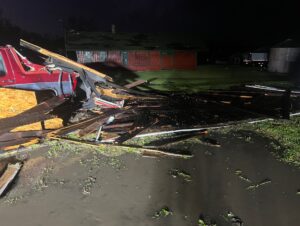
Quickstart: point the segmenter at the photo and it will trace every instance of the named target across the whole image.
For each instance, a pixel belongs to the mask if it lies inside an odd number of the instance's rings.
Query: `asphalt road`
[[[245,226],[267,226],[298,225],[300,218],[299,212],[300,196],[296,194],[300,186],[300,170],[277,161],[270,151],[270,141],[254,134],[242,133],[212,135],[220,142],[221,147],[211,147],[195,142],[187,142],[175,145],[174,149],[185,149],[193,152],[194,158],[189,160],[164,158],[164,159],[143,157],[132,154],[127,154],[115,157],[109,157],[81,150],[75,152],[62,150],[54,157],[45,158],[50,153],[46,150],[34,153],[26,163],[13,187],[0,201],[0,213],[1,225],[44,226],[52,225],[77,226],[81,225],[90,226],[102,225],[109,226],[158,225],[171,226],[196,225],[200,214],[208,217],[218,225],[232,225],[222,217],[230,211],[241,218]],[[154,213],[164,207],[168,207],[174,213],[168,217],[153,218]],[[183,177],[178,176],[174,178],[170,173],[173,168],[190,174],[191,182],[185,181]],[[262,181],[269,181],[268,183],[254,187]]]

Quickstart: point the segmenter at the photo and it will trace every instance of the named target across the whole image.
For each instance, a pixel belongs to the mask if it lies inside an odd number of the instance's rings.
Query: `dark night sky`
[[[201,33],[208,39],[239,41],[256,40],[264,41],[270,38],[276,41],[288,37],[299,36],[299,28],[298,24],[300,20],[299,8],[296,4],[296,1],[290,3],[287,1],[266,1],[262,0],[258,1],[215,1],[163,0],[109,0],[105,1],[87,0],[83,1],[77,0],[45,0],[41,1],[31,0],[0,0],[3,15],[13,23],[29,31],[58,35],[62,34],[62,25],[57,21],[62,18],[66,21],[68,17],[75,16],[81,16],[96,21],[98,30],[103,31],[108,31],[113,23],[117,25],[117,32],[129,32],[133,31],[140,32],[194,32]]]

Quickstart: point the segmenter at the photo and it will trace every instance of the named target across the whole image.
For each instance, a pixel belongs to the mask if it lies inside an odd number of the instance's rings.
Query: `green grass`
[[[213,88],[216,89],[224,89],[234,85],[247,84],[264,84],[266,85],[287,84],[287,76],[282,74],[271,73],[264,71],[262,72],[252,67],[231,66],[209,65],[204,65],[195,70],[188,71],[184,70],[173,70],[151,71],[137,72],[138,79],[144,79],[150,81],[150,88],[162,91],[178,91],[191,93],[193,92],[197,92]]]
[[[275,147],[275,151],[279,158],[285,162],[294,164],[300,166],[300,117],[295,117],[289,121],[279,120],[267,122],[262,123],[255,126],[257,131],[279,142],[279,143],[284,149],[277,148]]]
[[[300,117],[295,117],[290,120],[276,120],[263,122],[255,124],[245,124],[237,126],[233,129],[238,130],[250,130],[269,138],[272,140],[273,152],[280,160],[289,164],[300,166]]]

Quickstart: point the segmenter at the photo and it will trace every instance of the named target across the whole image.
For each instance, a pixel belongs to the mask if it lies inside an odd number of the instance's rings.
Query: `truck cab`
[[[36,91],[49,90],[54,92],[58,96],[68,96],[73,95],[77,84],[77,80],[78,74],[74,72],[70,73],[62,70],[58,68],[31,63],[27,58],[18,53],[12,46],[8,45],[4,47],[0,47],[0,87],[20,89]]]

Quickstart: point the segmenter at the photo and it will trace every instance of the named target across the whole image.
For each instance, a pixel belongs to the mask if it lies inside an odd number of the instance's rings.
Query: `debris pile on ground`
[[[60,140],[93,147],[119,147],[149,156],[165,156],[185,158],[191,157],[191,153],[175,153],[164,150],[162,146],[195,137],[200,138],[201,142],[214,146],[221,146],[218,142],[210,138],[205,138],[208,128],[217,128],[238,123],[243,120],[286,116],[286,112],[291,110],[287,104],[291,104],[293,112],[300,108],[297,104],[300,96],[298,91],[287,91],[270,87],[254,86],[233,87],[229,90],[212,90],[195,94],[144,92],[139,90],[138,86],[147,83],[143,80],[135,81],[123,86],[113,83],[112,78],[99,72],[64,57],[22,40],[21,45],[48,57],[46,66],[37,65],[30,62],[11,47],[6,48],[17,56],[13,60],[20,59],[19,64],[24,66],[28,73],[37,70],[43,71],[41,76],[35,74],[33,78],[45,79],[49,85],[48,89],[52,88],[56,91],[54,96],[42,97],[37,105],[18,114],[0,119],[0,149],[5,151],[0,155],[0,159],[6,158],[20,154],[22,149],[18,149],[48,140]],[[173,136],[151,143],[146,146],[130,145],[125,143],[133,138],[151,136],[164,135],[173,134]],[[58,117],[64,119],[64,126],[58,129],[49,129],[45,126],[44,121]],[[27,81],[23,83],[4,86],[13,88],[24,87],[32,90],[43,91],[36,81],[35,89]],[[42,130],[14,131],[18,127],[32,124],[41,122]],[[190,176],[178,171],[173,171],[174,175],[190,180]],[[53,77],[59,80],[53,82]],[[257,184],[256,187],[264,184]],[[80,88],[80,92],[76,90]]]
[[[63,139],[72,142],[76,142],[88,145],[100,145],[100,144],[121,146],[125,142],[135,137],[144,137],[148,135],[175,134],[173,137],[154,143],[147,148],[142,152],[148,153],[160,146],[190,138],[194,136],[199,137],[200,141],[212,146],[219,146],[218,142],[210,138],[204,137],[208,128],[213,128],[225,125],[236,124],[242,120],[263,118],[260,107],[257,111],[246,107],[227,106],[221,102],[228,97],[223,95],[226,91],[213,92],[209,95],[207,94],[188,95],[178,94],[156,94],[142,93],[142,95],[134,94],[129,94],[127,90],[126,92],[131,98],[126,100],[122,108],[110,109],[98,109],[89,111],[81,109],[73,112],[68,112],[72,107],[72,102],[69,98],[53,97],[18,115],[6,118],[0,119],[0,148],[5,149],[12,146],[19,145],[37,143],[45,139]],[[66,122],[64,127],[54,130],[35,130],[14,132],[13,130],[18,127],[51,119],[66,113],[74,114],[79,114],[83,115],[83,119],[73,122]],[[273,116],[280,116],[278,105],[269,109],[269,111],[273,110]],[[259,96],[257,99],[252,96],[254,103],[267,93],[255,94]],[[213,97],[218,93],[224,99],[218,101]],[[125,92],[119,88],[117,92],[125,94]],[[235,99],[232,94],[229,99]],[[271,115],[263,115],[268,118]]]

